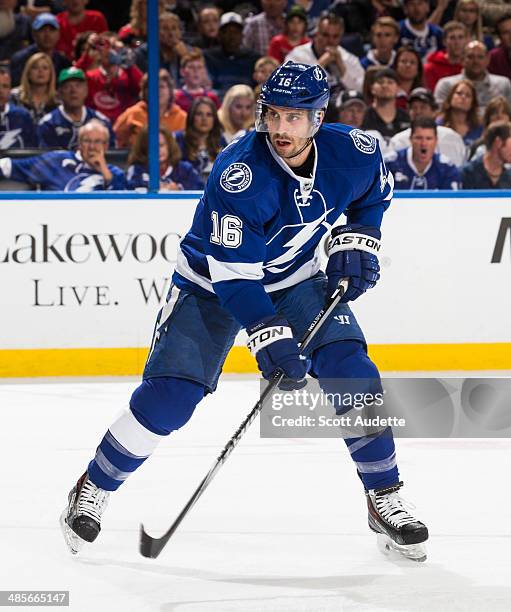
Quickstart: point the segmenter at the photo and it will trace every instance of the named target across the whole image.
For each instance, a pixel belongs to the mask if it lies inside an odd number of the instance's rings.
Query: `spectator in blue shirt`
[[[442,48],[442,31],[440,27],[428,23],[428,18],[431,11],[429,0],[404,0],[404,11],[407,18],[400,22],[400,46],[410,46],[416,50],[424,60],[429,54]]]
[[[437,145],[437,127],[434,119],[426,117],[419,117],[412,122],[411,129],[411,147],[388,154],[385,159],[387,167],[394,177],[395,189],[424,190],[436,190],[440,189],[455,190],[460,189],[460,175],[458,169],[443,155],[435,153]]]
[[[206,181],[212,169],[213,164],[221,150],[227,145],[222,133],[222,127],[217,112],[215,104],[210,98],[204,96],[195,99],[188,113],[185,130],[176,132],[175,136],[177,143],[180,148],[183,160],[190,162],[201,178]]]
[[[181,152],[171,132],[164,128],[160,128],[159,139],[160,184],[159,189],[163,191],[200,190],[204,188],[204,183],[190,162],[181,160]],[[138,136],[128,159],[129,166],[127,171],[128,189],[144,192],[149,188],[149,173],[148,169],[149,159],[148,129],[144,128]]]
[[[68,191],[85,192],[109,190],[126,190],[126,181],[124,173],[121,169],[106,163],[105,154],[108,148],[108,131],[104,124],[98,120],[94,119],[79,129],[79,151],[57,151],[47,152],[37,156],[24,159],[12,159],[8,157],[0,159],[0,178],[4,178],[27,183],[35,187],[39,187],[44,191]]]
[[[40,146],[48,148],[75,149],[78,145],[78,130],[92,119],[98,119],[107,127],[109,134],[109,143],[112,148],[115,142],[115,137],[109,119],[99,111],[85,106],[85,102],[88,92],[88,88],[85,74],[82,70],[75,67],[70,67],[60,72],[58,79],[58,89],[62,104],[42,118],[38,125]]]
[[[378,18],[371,27],[371,41],[372,47],[360,61],[364,70],[373,65],[381,67],[393,67],[396,56],[395,48],[400,36],[400,29],[398,24],[392,17],[384,16]]]
[[[15,148],[19,148],[36,147],[38,143],[34,126],[30,113],[25,108],[9,103],[11,92],[11,78],[8,70],[5,66],[0,66],[0,150]]]

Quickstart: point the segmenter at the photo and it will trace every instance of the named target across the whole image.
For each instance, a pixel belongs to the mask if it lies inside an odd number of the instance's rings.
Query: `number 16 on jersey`
[[[243,223],[241,219],[233,215],[225,215],[219,219],[218,212],[212,210],[211,215],[213,230],[210,236],[210,242],[217,245],[221,245],[228,248],[236,248],[240,246],[242,242],[242,231]]]

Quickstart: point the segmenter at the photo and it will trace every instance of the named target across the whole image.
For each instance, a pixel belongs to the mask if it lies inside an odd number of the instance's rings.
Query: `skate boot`
[[[68,505],[63,511],[60,518],[60,523],[66,543],[72,554],[77,554],[82,548],[84,544],[94,542],[100,531],[101,516],[108,504],[109,492],[99,488],[89,480],[87,472],[85,472],[70,492],[68,498]]]
[[[428,539],[428,528],[407,511],[414,507],[401,498],[397,492],[404,483],[400,482],[394,486],[383,489],[366,491],[366,495],[368,507],[368,521],[370,529],[378,534],[378,545],[381,551],[387,554],[391,551],[395,551],[408,559],[421,562],[426,560],[426,550],[423,543]]]

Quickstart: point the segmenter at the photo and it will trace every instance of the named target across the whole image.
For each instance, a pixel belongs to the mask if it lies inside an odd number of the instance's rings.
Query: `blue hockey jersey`
[[[376,140],[361,130],[338,124],[322,126],[314,138],[315,160],[311,178],[298,177],[275,152],[264,134],[251,132],[227,147],[218,157],[196,210],[192,226],[181,242],[173,280],[176,285],[193,292],[207,294],[216,293],[222,304],[244,325],[274,313],[273,306],[267,293],[292,286],[316,274],[320,267],[320,240],[345,212],[348,222],[379,227],[384,213],[392,197],[393,177],[387,171]]]
[[[414,28],[408,19],[404,19],[399,23],[400,27],[400,37],[399,46],[409,46],[415,49],[424,60],[429,53],[442,49],[443,44],[443,36],[442,29],[438,26],[431,24],[427,24],[425,32],[419,31]]]
[[[86,192],[106,190],[123,190],[127,188],[124,172],[115,166],[107,165],[113,176],[109,184],[105,185],[103,176],[94,169],[84,162],[79,152],[57,151],[44,153],[36,157],[31,157],[24,159],[11,159],[7,157],[0,160],[0,177],[40,186],[43,191],[67,191]]]
[[[71,150],[77,149],[78,145],[78,132],[81,127],[92,119],[98,119],[109,129],[109,145],[112,149],[115,145],[115,136],[110,122],[108,118],[100,112],[88,107],[83,106],[82,113],[82,117],[80,121],[73,121],[65,111],[61,104],[59,107],[44,116],[40,121],[38,125],[38,131],[40,146],[43,148],[57,148]]]
[[[204,187],[204,183],[190,162],[184,161],[179,161],[175,167],[169,167],[164,174],[160,178],[160,182],[166,184],[173,182],[180,186],[184,190],[202,190]],[[146,192],[149,186],[149,177],[148,168],[144,165],[136,163],[130,166],[127,171],[127,180],[129,189]]]
[[[4,150],[12,148],[30,148],[38,146],[37,134],[30,114],[25,108],[8,103],[0,113],[0,150]]]
[[[385,161],[389,170],[394,175],[395,189],[412,190],[437,190],[441,189],[450,190],[458,190],[461,186],[461,179],[459,169],[447,158],[441,154],[434,154],[431,162],[422,174],[418,172],[412,158],[412,148],[408,147],[399,151],[391,153],[385,157]]]

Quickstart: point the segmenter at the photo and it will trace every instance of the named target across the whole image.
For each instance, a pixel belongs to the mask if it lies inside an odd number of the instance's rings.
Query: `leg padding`
[[[185,425],[191,417],[197,405],[204,397],[204,386],[193,381],[169,377],[145,379],[132,395],[130,402],[130,408],[137,420],[151,432],[161,435],[167,435]]]

